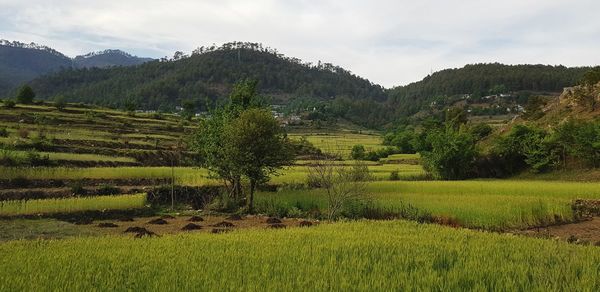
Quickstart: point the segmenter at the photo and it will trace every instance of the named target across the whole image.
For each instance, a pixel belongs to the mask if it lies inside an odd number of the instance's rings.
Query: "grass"
[[[75,236],[86,236],[99,235],[103,234],[102,231],[94,228],[89,228],[89,226],[77,225],[54,219],[41,218],[39,219],[16,219],[0,220],[0,242],[5,241],[23,239],[27,240],[40,239],[56,239]]]
[[[107,162],[122,162],[133,163],[137,161],[134,158],[126,157],[117,157],[104,155],[92,154],[63,153],[55,152],[35,152],[43,156],[48,156],[50,160],[78,161],[84,161]],[[27,152],[25,151],[10,151],[12,155],[15,155],[15,158],[26,158]]]
[[[363,221],[329,224],[311,228],[296,228],[284,230],[249,230],[217,235],[205,233],[169,236],[136,240],[125,237],[102,237],[74,238],[52,241],[14,241],[0,244],[0,291],[38,291],[53,290],[86,291],[92,290],[137,291],[171,290],[180,291],[303,291],[312,290],[361,291],[459,291],[482,290],[515,291],[598,291],[600,287],[598,277],[600,249],[589,246],[579,246],[553,241],[479,232],[403,221],[374,222]]]
[[[409,205],[432,215],[453,218],[463,226],[495,230],[501,229],[524,228],[549,224],[559,221],[570,221],[574,219],[570,206],[572,200],[577,198],[600,199],[600,183],[552,182],[497,180],[491,181],[383,181],[370,183],[368,189],[374,200],[376,206],[390,211],[399,210]],[[297,208],[307,211],[313,208],[326,209],[326,197],[322,190],[286,190],[285,192],[275,193],[262,192],[257,197],[257,206],[264,210]]]
[[[312,133],[308,134],[298,133],[292,133],[288,136],[293,139],[299,139],[303,136],[316,147],[327,153],[341,154],[345,158],[349,158],[351,150],[354,145],[360,144],[364,146],[367,151],[373,151],[384,147],[382,144],[382,137],[378,135],[362,134],[346,132],[334,132],[330,133]]]
[[[166,179],[170,178],[172,169],[169,167],[103,167],[81,168],[53,167],[30,167],[26,168],[0,167],[0,179],[5,179],[24,178],[34,180],[63,179],[143,179]],[[404,178],[417,177],[425,174],[421,166],[417,165],[413,165],[394,164],[392,165],[369,165],[369,169],[376,179],[387,179],[392,171],[397,170],[400,176]],[[176,179],[176,183],[186,185],[196,186],[210,184],[216,182],[208,177],[208,172],[206,169],[190,167],[175,167],[174,171]],[[292,166],[281,171],[281,175],[272,177],[272,183],[305,183],[308,172],[307,166]]]
[[[20,201],[0,201],[0,216],[9,216],[30,215],[43,214],[68,213],[84,211],[103,210],[119,210],[140,208],[144,206],[146,202],[146,194],[136,194],[132,195],[106,196],[57,199],[24,200]]]

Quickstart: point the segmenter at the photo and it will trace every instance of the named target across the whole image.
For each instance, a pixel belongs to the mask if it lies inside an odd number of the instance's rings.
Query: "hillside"
[[[586,67],[580,67],[570,68],[562,66],[538,65],[508,65],[493,63],[491,64],[476,64],[468,65],[458,69],[446,69],[432,74],[417,82],[394,88],[389,91],[390,103],[397,105],[398,115],[411,115],[421,110],[433,102],[451,104],[453,101],[451,97],[457,95],[468,95],[472,98],[480,98],[488,95],[528,91],[536,93],[559,93],[566,87],[575,85],[590,68]],[[527,101],[526,98],[520,101],[521,105]]]
[[[109,50],[98,52],[76,57],[72,59],[65,55],[51,48],[33,43],[29,44],[13,41],[0,40],[0,96],[8,94],[16,87],[37,77],[71,67],[80,68],[119,66],[127,66],[140,64],[153,59],[135,57],[119,50]]]
[[[139,107],[153,109],[179,106],[183,99],[196,99],[199,105],[204,105],[207,99],[213,101],[226,95],[233,84],[240,79],[247,78],[257,79],[262,93],[273,97],[277,103],[296,96],[316,97],[320,99],[330,99],[336,97],[347,97],[353,99],[367,99],[386,100],[383,88],[340,68],[327,63],[314,65],[303,63],[299,59],[285,57],[274,50],[252,43],[230,43],[220,47],[200,48],[190,56],[181,55],[169,60],[150,62],[136,67],[101,69],[79,69],[67,70],[54,75],[40,78],[31,83],[41,97],[49,97],[61,93],[71,100],[104,105],[119,106],[129,100],[134,101]]]

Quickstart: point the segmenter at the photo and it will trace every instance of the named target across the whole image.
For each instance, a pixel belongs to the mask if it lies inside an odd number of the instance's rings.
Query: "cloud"
[[[141,56],[162,57],[179,50],[190,51],[198,46],[239,40],[261,42],[284,53],[310,62],[323,61],[334,63],[384,86],[389,87],[416,81],[433,71],[475,62],[536,63],[575,65],[592,65],[600,63],[600,19],[596,15],[600,8],[600,2],[589,0],[558,0],[452,1],[446,0],[396,1],[270,0],[238,1],[234,0],[208,1],[160,1],[152,0],[104,1],[0,0],[0,38],[45,44],[72,56],[106,48],[119,48]]]

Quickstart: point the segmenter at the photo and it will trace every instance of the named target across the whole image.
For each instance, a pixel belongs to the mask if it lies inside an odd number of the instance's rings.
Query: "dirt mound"
[[[276,229],[281,229],[286,228],[286,225],[280,223],[276,223],[275,224],[271,224],[267,227],[269,228]]]
[[[303,220],[304,221],[300,221],[299,224],[300,227],[309,227],[313,225],[313,223],[309,221]]]
[[[169,223],[165,220],[161,218],[157,218],[155,219],[154,219],[148,222],[148,224],[161,225],[165,225]]]
[[[133,226],[134,227],[130,227],[125,230],[124,233],[137,233],[149,231],[145,228],[141,227]]]
[[[190,223],[181,228],[182,231],[189,231],[202,229],[203,228],[199,225],[192,223]]]
[[[125,217],[118,219],[118,221],[123,222],[133,222],[134,220],[133,218],[129,217]]]
[[[190,217],[187,221],[194,222],[201,222],[205,220],[202,217],[198,216],[194,216]]]
[[[236,226],[234,224],[226,221],[224,221],[211,225],[214,227],[225,227],[227,228]]]
[[[236,214],[233,214],[231,215],[225,219],[227,220],[231,220],[236,221],[243,220],[243,219],[240,215]]]
[[[175,219],[175,217],[171,215],[170,215],[166,214],[168,215],[163,215],[159,218],[166,219]]]
[[[119,226],[113,223],[107,222],[109,223],[99,223],[97,226],[101,228],[114,228],[119,227]]]
[[[224,233],[232,231],[231,229],[217,228],[213,228],[211,231],[211,233],[216,234]]]
[[[266,223],[270,224],[274,224],[281,223],[283,222],[279,219],[275,217],[269,217],[268,219],[267,217]]]

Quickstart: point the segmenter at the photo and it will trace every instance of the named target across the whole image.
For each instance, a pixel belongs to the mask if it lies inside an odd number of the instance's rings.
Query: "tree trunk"
[[[251,179],[250,182],[250,194],[248,198],[247,204],[248,210],[249,213],[253,213],[253,203],[255,188],[255,184],[256,186],[255,180]]]

